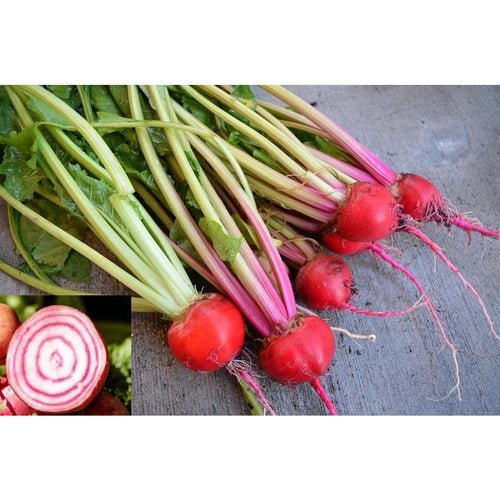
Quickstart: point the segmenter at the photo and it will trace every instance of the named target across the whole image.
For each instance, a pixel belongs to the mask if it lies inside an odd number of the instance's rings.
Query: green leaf
[[[125,377],[130,377],[131,365],[131,337],[129,336],[119,344],[110,344],[110,361]]]
[[[257,248],[262,249],[260,241],[254,228],[249,224],[242,219],[238,214],[234,214],[233,217],[239,229],[247,242]]]
[[[80,97],[78,91],[77,87],[73,85],[48,85],[47,88],[49,90],[56,96],[67,103],[69,106],[76,110],[80,112],[80,109],[82,105]]]
[[[193,171],[198,179],[200,178],[201,167],[196,157],[192,151],[186,151],[185,154],[190,165]]]
[[[9,97],[4,87],[2,85],[0,88],[0,137],[9,135],[11,131],[16,130],[17,120],[17,115],[12,105]]]
[[[128,95],[128,90],[126,85],[110,85],[109,88],[111,94],[120,110],[126,116],[130,116],[131,114]]]
[[[133,122],[137,121],[130,118],[127,118],[117,114],[104,111],[97,111],[97,119],[94,124],[98,125],[98,130],[101,135],[127,129],[125,125],[121,128],[116,127],[117,122],[118,123]],[[105,127],[106,124],[113,124],[113,126],[108,128]]]
[[[36,97],[30,95],[27,103],[27,107],[37,115],[40,120],[55,124],[60,125],[64,127],[71,127],[70,122],[60,115],[58,111],[53,109],[52,107]]]
[[[153,128],[149,130],[152,141],[155,149],[159,156],[163,156],[172,154],[172,151],[166,135],[164,131],[158,128]]]
[[[181,103],[183,107],[206,126],[212,130],[214,130],[214,115],[195,99],[188,95],[181,87],[175,86],[168,86],[169,96],[173,97]]]
[[[261,148],[255,142],[244,135],[244,134],[237,130],[233,130],[229,127],[226,129],[231,130],[228,137],[228,141],[233,145],[240,148],[246,150],[250,154],[263,163],[267,165],[276,170],[280,170],[279,164],[275,161],[274,157],[270,155],[267,151]]]
[[[46,232],[26,217],[21,216],[19,222],[19,237],[23,245],[30,253],[43,272],[48,275],[56,275],[75,282],[86,283],[90,281],[90,263],[86,259],[56,238]],[[87,231],[86,222],[81,218],[73,216],[58,205],[37,196],[29,204],[35,211],[65,231],[82,240]]]
[[[91,102],[96,111],[102,111],[118,115],[120,115],[120,110],[113,98],[109,88],[103,85],[89,85],[89,94]]]
[[[170,229],[169,234],[170,239],[176,243],[182,248],[191,256],[196,259],[200,261],[199,256],[191,242],[176,219]]]
[[[109,199],[115,192],[113,188],[108,185],[105,181],[92,177],[78,164],[67,164],[67,169],[86,196],[102,213],[108,215],[114,220],[118,220],[114,209]]]
[[[280,170],[280,168],[279,164],[275,161],[273,156],[270,155],[267,151],[263,149],[256,148],[252,150],[252,155],[257,159],[263,163],[276,170]]]
[[[340,146],[318,136],[315,136],[314,139],[315,144],[312,146],[314,146],[321,151],[330,155],[342,161],[352,163],[353,159],[352,158],[347,151]]]
[[[44,173],[37,168],[37,154],[32,152],[29,146],[32,144],[32,135],[30,130],[26,130],[18,134],[14,134],[4,141],[9,143],[5,146],[2,161],[0,165],[0,175],[5,175],[5,180],[3,184],[10,194],[20,201],[28,200],[32,198],[37,185],[42,179],[46,177]]]
[[[54,200],[57,204],[59,206],[71,213],[71,215],[81,218],[83,217],[75,202],[69,195],[62,185],[57,180],[53,179],[54,183],[47,178],[41,180],[37,187],[37,193],[46,198]]]
[[[124,169],[130,171],[141,171],[148,170],[146,161],[141,153],[136,149],[129,144],[125,142],[121,142],[113,148],[115,155]]]
[[[83,256],[74,250],[70,250],[68,257],[63,268],[60,271],[52,273],[60,277],[76,283],[90,283],[91,279],[91,265],[88,259]]]
[[[34,258],[38,263],[53,267],[58,270],[62,269],[70,251],[69,247],[45,232],[42,232],[32,248],[32,254]],[[31,238],[33,241],[33,231],[31,234]]]
[[[244,103],[253,110],[255,110],[257,106],[257,100],[253,92],[250,87],[251,86],[245,85],[237,85],[234,89],[231,95],[238,98],[242,98]]]
[[[108,345],[108,349],[110,362],[110,370],[105,384],[103,389],[113,394],[117,397],[130,409],[132,393],[131,392],[132,379],[131,372],[132,367],[131,348],[131,337],[127,337],[124,341],[118,344],[113,343]]]
[[[229,143],[235,146],[240,146],[244,148],[248,147],[250,143],[246,138],[241,132],[237,130],[234,130],[230,132],[228,139]]]
[[[39,227],[26,217],[21,217],[19,223],[19,236],[24,244],[35,260],[47,274],[57,274],[73,281],[85,282],[89,279],[90,271],[90,263],[76,252],[71,252],[71,248]],[[37,207],[37,211],[67,232],[82,240],[87,229],[85,224],[82,220],[72,216],[46,200],[40,199]]]
[[[199,206],[198,202],[191,189],[186,181],[182,181],[177,184],[176,188],[185,205],[196,220],[202,217],[202,212]]]
[[[233,262],[238,254],[241,244],[245,241],[243,237],[236,237],[230,236],[218,222],[203,216],[198,222],[200,228],[207,237],[212,243],[214,249],[222,260],[228,262]]]

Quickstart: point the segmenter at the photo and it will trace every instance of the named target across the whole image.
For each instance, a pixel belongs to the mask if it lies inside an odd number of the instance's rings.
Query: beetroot
[[[447,226],[454,225],[466,231],[469,235],[472,231],[477,232],[485,236],[500,239],[500,231],[482,226],[479,221],[470,219],[445,203],[443,197],[436,186],[426,179],[416,174],[401,173],[398,174],[395,182],[389,188],[402,207],[403,214],[410,217],[415,221],[425,223],[430,222],[445,223]]]
[[[351,298],[353,287],[353,280],[351,272],[347,264],[343,258],[337,255],[329,253],[318,253],[304,265],[300,269],[297,274],[295,281],[295,288],[300,298],[304,302],[310,307],[320,310],[331,309],[345,309]]]
[[[103,338],[89,317],[78,309],[62,305],[52,305],[40,309],[23,322],[12,337],[7,356],[6,365],[7,376],[14,392],[27,404],[40,412],[54,414],[74,412],[85,407],[99,393],[106,379],[109,368],[108,350]]]
[[[306,316],[298,318],[296,325],[284,334],[274,334],[265,339],[259,354],[259,360],[261,368],[274,379],[285,385],[295,385],[305,382],[314,382],[326,373],[333,359],[335,351],[335,338],[329,325],[323,320],[316,316]]]
[[[428,180],[416,174],[403,173],[398,175],[396,182],[390,188],[396,199],[402,206],[403,213],[410,216],[416,221],[420,222],[424,221],[431,220],[436,216],[444,205],[444,201],[442,196],[437,187]]]
[[[20,321],[14,309],[8,305],[0,302],[0,364],[4,364],[9,344],[12,336],[20,324]]]
[[[408,313],[421,305],[420,301],[405,309],[393,311],[375,311],[360,308],[350,303],[354,290],[354,285],[351,271],[347,263],[341,256],[331,253],[318,253],[298,270],[295,282],[295,288],[302,301],[308,306],[318,310],[328,310],[335,309],[348,311],[369,316],[387,317],[400,315]]]
[[[325,246],[331,251],[341,255],[352,255],[369,248],[371,244],[371,242],[350,241],[342,237],[336,232],[325,231],[322,235],[322,241]]]
[[[370,182],[355,182],[349,186],[346,199],[338,208],[332,223],[326,228],[325,232],[336,232],[344,239],[357,242],[370,242],[380,240],[393,233],[398,225],[400,207],[392,194],[386,187]]]
[[[191,304],[183,314],[174,320],[167,333],[168,344],[173,354],[178,361],[190,369],[200,372],[208,372],[217,370],[227,365],[240,351],[243,346],[245,334],[245,327],[242,315],[233,303],[220,294],[214,293],[207,295]]]
[[[101,391],[88,406],[76,413],[78,415],[106,416],[131,415],[127,408],[117,396],[105,391]]]

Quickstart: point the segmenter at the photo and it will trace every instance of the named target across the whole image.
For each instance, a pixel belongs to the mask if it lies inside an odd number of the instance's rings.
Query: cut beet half
[[[106,344],[102,336],[88,316],[77,309],[61,305],[52,305],[43,308],[32,315],[17,329],[10,342],[6,365],[6,370],[10,385],[17,395],[27,404],[40,412],[56,414],[74,412],[87,406],[102,389],[109,370],[109,358]]]

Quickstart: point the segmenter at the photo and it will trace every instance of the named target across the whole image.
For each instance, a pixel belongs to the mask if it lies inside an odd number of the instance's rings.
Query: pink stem
[[[220,180],[226,187],[234,201],[240,205],[241,209],[246,216],[250,224],[256,233],[272,268],[279,290],[274,287],[256,259],[248,244],[244,244],[246,251],[245,255],[250,261],[251,268],[255,270],[257,276],[268,297],[267,301],[263,296],[262,308],[269,315],[271,322],[278,325],[285,324],[295,316],[296,312],[294,295],[285,265],[280,258],[278,251],[270,237],[265,225],[258,212],[250,202],[246,193],[223,164],[215,161],[212,152],[199,139],[189,136],[192,144],[218,174]],[[214,201],[221,198],[206,178],[205,188],[214,189]],[[235,234],[239,233],[236,223],[229,217],[226,223],[232,224]],[[230,215],[222,202],[221,212]]]
[[[253,228],[258,236],[272,268],[281,294],[281,298],[289,319],[293,318],[296,313],[296,308],[294,295],[286,267],[279,255],[278,251],[270,237],[265,225],[257,211],[253,210],[249,203],[242,197],[240,201],[241,205],[249,220]]]
[[[355,306],[348,303],[342,310],[347,310],[353,313],[363,314],[367,316],[388,317],[403,315],[411,312],[418,307],[422,305],[419,301],[405,309],[396,311],[378,311],[366,310]]]
[[[456,388],[459,400],[461,399],[459,371],[457,357],[457,351],[455,346],[451,342],[445,332],[444,328],[435,308],[423,287],[414,275],[406,268],[394,259],[382,249],[380,245],[373,243],[368,248],[377,254],[394,268],[399,270],[405,274],[415,285],[426,303],[431,315],[435,321],[442,336],[444,342],[452,352],[452,356],[455,368],[456,384],[450,392]]]
[[[249,373],[244,370],[240,370],[240,374],[244,380],[248,383],[254,392],[262,406],[272,415],[277,415],[273,409],[270,404],[265,397],[260,387]]]
[[[306,146],[315,156],[329,164],[333,168],[347,175],[353,179],[357,181],[364,181],[376,183],[377,181],[372,175],[365,171],[361,169],[350,164],[340,160],[328,154],[316,149],[309,146]]]
[[[212,277],[212,279],[218,286],[220,290],[227,294],[232,301],[236,304],[247,318],[263,336],[268,337],[273,329],[273,325],[269,321],[257,303],[235,276],[228,268],[213,248],[211,244],[201,230],[182,200],[179,194],[174,189],[171,193],[171,198],[178,203],[176,205],[179,209],[178,219],[186,222],[183,228]]]
[[[268,214],[277,216],[275,218],[281,219],[286,225],[290,224],[297,228],[309,233],[315,234],[320,233],[324,223],[317,221],[298,213],[292,213],[286,209],[275,207],[268,207],[264,206],[262,210],[264,217]]]
[[[234,359],[232,363],[231,361],[226,367],[231,374],[246,381],[252,390],[252,391],[257,398],[260,404],[272,415],[277,415],[273,409],[263,393],[263,392],[259,385],[252,375],[250,374],[248,370],[244,369],[237,360],[235,362]]]
[[[329,411],[331,415],[337,416],[339,414],[335,408],[333,403],[326,392],[323,386],[320,377],[311,381],[311,385],[319,396]]]
[[[485,236],[488,236],[496,239],[500,239],[500,231],[486,228],[482,226],[475,224],[468,220],[457,216],[453,216],[444,221],[455,225],[468,232],[473,231],[477,232]]]
[[[277,86],[267,86],[266,84],[263,88],[283,101],[307,118],[327,134],[328,134],[332,141],[341,146],[355,158],[360,164],[382,183],[393,184],[396,180],[396,173],[373,153],[363,146],[355,139],[332,120],[308,103],[285,88]]]
[[[465,279],[456,266],[448,259],[440,248],[422,231],[416,227],[408,223],[405,227],[405,231],[415,236],[425,243],[435,254],[439,256],[444,263],[453,271],[475,297],[479,304],[483,312],[490,327],[490,331],[495,338],[500,340],[500,338],[495,331],[494,326],[483,302],[480,296],[471,284],[467,281]]]
[[[415,285],[429,308],[431,314],[435,320],[441,333],[445,343],[454,353],[456,350],[452,343],[449,341],[439,317],[431,301],[420,282],[417,279],[410,271],[385,252],[378,244],[372,243],[368,248],[377,254],[394,268],[399,270],[405,274]]]

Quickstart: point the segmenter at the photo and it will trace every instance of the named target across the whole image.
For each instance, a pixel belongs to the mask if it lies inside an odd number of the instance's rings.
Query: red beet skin
[[[92,401],[91,403],[82,410],[76,413],[76,415],[103,416],[117,416],[130,415],[130,413],[125,405],[115,396],[109,392],[101,391]]]
[[[333,359],[335,350],[335,338],[328,324],[318,316],[306,316],[301,318],[295,328],[284,334],[272,336],[265,340],[259,354],[260,367],[270,376],[281,383],[287,385],[294,385],[305,382],[312,382],[326,373]]]
[[[338,233],[326,231],[322,233],[322,241],[325,246],[331,251],[341,255],[353,255],[366,249],[371,245],[371,242],[366,242],[350,241],[345,239],[341,237]]]
[[[438,189],[428,180],[418,175],[402,173],[398,175],[397,181],[391,188],[391,190],[398,201],[402,206],[403,213],[410,216],[417,221],[424,221],[433,215],[445,204],[442,196]]]
[[[53,305],[41,309],[29,317],[16,331],[11,340],[6,361],[6,372],[12,389],[26,404],[43,413],[57,414],[74,412],[87,406],[102,389],[109,370],[109,360],[107,347],[102,336],[88,316],[75,308],[61,305]]]
[[[345,260],[338,255],[331,253],[318,253],[302,267],[298,272],[295,281],[295,288],[299,296],[304,303],[310,307],[318,310],[339,309],[344,309],[348,304],[351,299],[352,295],[353,280],[351,272]]]
[[[20,324],[17,314],[13,308],[6,304],[0,302],[0,363],[4,365],[10,341],[15,331]]]
[[[330,231],[336,232],[344,239],[354,241],[373,242],[384,238],[393,233],[398,225],[400,207],[393,195],[386,187],[368,182],[356,182],[349,186],[348,196],[338,209]]]
[[[231,301],[219,294],[206,294],[206,296],[190,305],[184,313],[172,323],[167,333],[168,344],[175,358],[186,367],[199,372],[210,372],[222,368],[238,354],[243,346],[245,334],[245,326],[243,318],[239,310]]]

